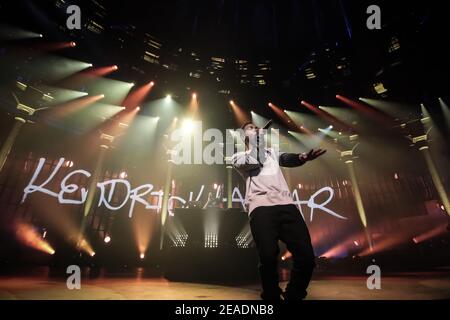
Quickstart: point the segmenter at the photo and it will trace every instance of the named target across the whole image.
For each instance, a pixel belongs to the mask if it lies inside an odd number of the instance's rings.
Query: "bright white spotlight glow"
[[[91,255],[91,257],[94,257],[96,253],[94,252],[92,252]]]
[[[195,93],[193,93],[192,96],[193,99],[196,99],[197,98],[197,94]]]
[[[106,243],[109,243],[111,241],[111,237],[110,236],[106,236],[104,239],[105,244]]]
[[[216,190],[218,188],[218,184],[216,183],[214,183],[213,188]]]
[[[193,129],[193,127],[194,125],[192,120],[190,119],[185,119],[183,122],[183,127],[182,127],[184,132],[187,133],[191,133]]]
[[[154,86],[155,85],[154,81],[151,81],[150,84],[150,86]]]
[[[64,165],[67,167],[73,167],[74,163],[73,161],[69,160],[67,160]]]
[[[119,176],[122,180],[123,179],[127,178],[127,173],[124,171],[120,173]]]
[[[167,94],[165,98],[166,103],[167,102],[170,102],[172,98],[173,97],[169,94]]]
[[[328,128],[331,130],[332,128],[333,130],[333,126],[331,124]]]
[[[145,254],[143,253],[140,254],[140,258],[142,261],[145,257]]]

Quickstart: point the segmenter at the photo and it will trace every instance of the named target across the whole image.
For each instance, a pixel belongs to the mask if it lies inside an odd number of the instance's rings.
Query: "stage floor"
[[[118,299],[195,300],[199,299],[208,300],[259,300],[259,283],[226,285],[179,282],[171,282],[161,277],[123,276],[103,276],[93,279],[83,277],[81,283],[81,290],[68,290],[64,279],[39,275],[27,276],[0,276],[0,299],[45,299],[62,299],[66,300],[77,299]],[[381,285],[381,290],[369,290],[366,286],[366,277],[330,276],[316,276],[311,283],[307,299],[318,300],[391,299],[409,300],[414,299],[450,299],[450,272],[440,273],[404,273],[386,276],[382,276]],[[284,288],[286,281],[280,284]]]

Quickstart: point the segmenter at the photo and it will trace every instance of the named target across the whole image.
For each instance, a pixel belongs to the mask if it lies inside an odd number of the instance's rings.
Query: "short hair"
[[[245,127],[249,124],[253,124],[253,122],[251,121],[247,121],[239,128],[243,130],[244,130]]]

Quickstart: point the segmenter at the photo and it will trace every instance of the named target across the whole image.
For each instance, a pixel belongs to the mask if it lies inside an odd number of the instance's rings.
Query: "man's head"
[[[249,121],[247,122],[246,122],[239,128],[241,129],[240,131],[241,137],[244,142],[246,147],[248,148],[249,144],[249,137],[255,134],[255,130],[259,129],[253,122]]]
[[[243,131],[245,136],[248,137],[254,130],[259,129],[256,125],[249,121],[245,123],[241,126],[241,128]]]

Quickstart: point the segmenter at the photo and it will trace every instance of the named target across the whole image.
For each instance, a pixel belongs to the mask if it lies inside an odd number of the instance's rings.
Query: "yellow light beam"
[[[357,210],[364,228],[365,234],[371,251],[373,249],[371,238],[369,233],[367,229],[367,221],[364,206],[361,195],[354,168],[353,160],[348,160],[344,163],[346,163],[348,168],[350,177],[352,184],[352,188],[354,193]]]
[[[163,246],[165,232],[166,228],[165,225],[168,213],[168,203],[171,184],[172,178],[172,162],[168,160],[168,164],[166,180],[164,188],[162,207],[161,216],[161,225],[160,246],[160,250],[162,250]]]
[[[439,174],[432,158],[429,151],[429,147],[428,146],[424,146],[419,148],[419,150],[422,151],[422,155],[423,153],[425,159],[434,184],[438,194],[446,211],[449,216],[450,214],[450,203],[444,187],[440,178]]]

